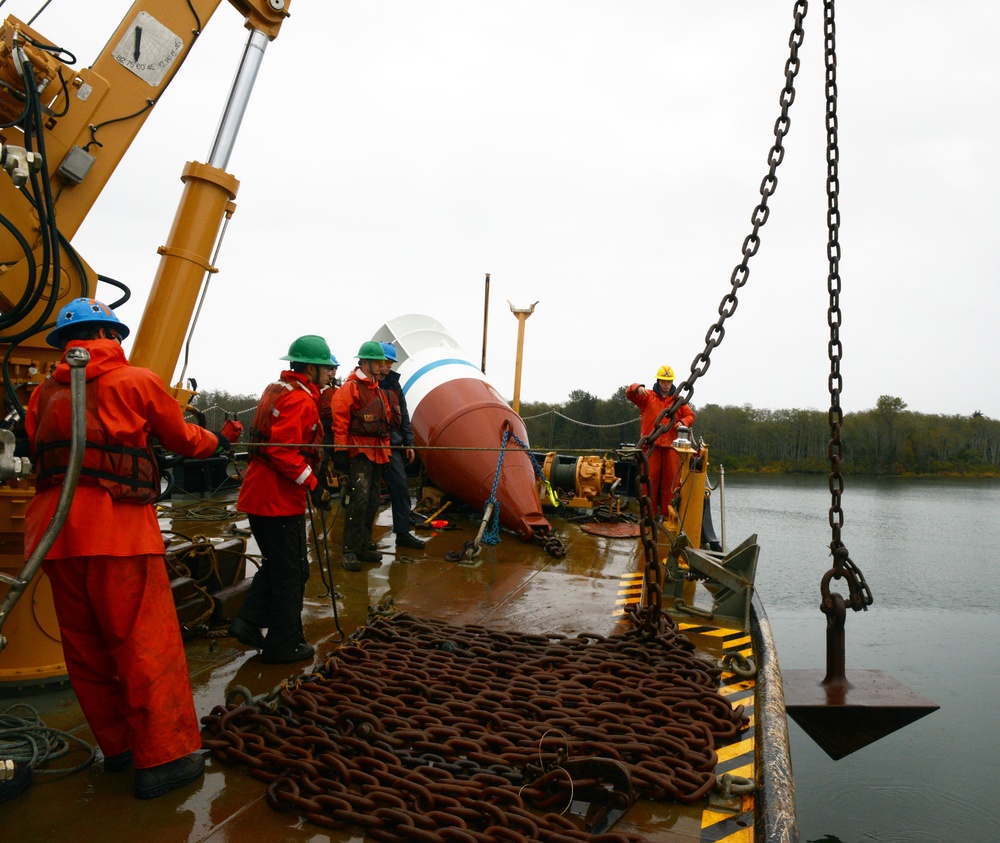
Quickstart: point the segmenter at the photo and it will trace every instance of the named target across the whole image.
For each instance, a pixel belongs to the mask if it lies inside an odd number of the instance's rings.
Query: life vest
[[[331,399],[337,387],[332,385],[328,385],[321,390],[318,402],[318,408],[320,421],[324,435],[324,441],[329,440],[328,444],[332,442],[332,435],[333,417]]]
[[[389,424],[392,430],[399,431],[402,421],[402,415],[399,394],[395,389],[384,389],[384,391],[388,399],[389,407]]]
[[[356,410],[351,412],[348,430],[352,436],[385,439],[389,437],[390,419],[384,391],[379,388],[375,389],[359,386],[357,391],[363,403]]]
[[[301,387],[295,384],[279,380],[268,385],[260,398],[249,432],[248,456],[250,460],[257,459],[268,461],[268,454],[262,446],[270,444],[274,419],[280,414],[277,406],[279,399],[285,393]],[[318,449],[310,447],[306,444],[298,449],[308,459],[316,459],[319,455]],[[314,441],[319,442],[322,435],[320,428],[313,431],[316,436]]]
[[[100,421],[96,386],[88,382],[86,389],[85,447],[79,485],[96,485],[105,488],[113,499],[141,504],[151,504],[160,494],[160,476],[155,456],[149,444],[139,447],[127,446],[109,437]],[[72,428],[71,387],[50,378],[38,387],[39,422],[34,441],[37,474],[36,489],[42,491],[62,483],[68,466],[71,441],[64,437]]]

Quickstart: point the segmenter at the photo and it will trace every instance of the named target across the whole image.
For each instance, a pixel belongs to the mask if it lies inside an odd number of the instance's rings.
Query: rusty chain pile
[[[267,800],[276,811],[295,811],[323,828],[358,827],[371,839],[399,843],[573,841],[636,843],[644,838],[634,834],[590,833],[564,814],[574,801],[604,802],[620,814],[637,797],[695,802],[715,787],[716,742],[736,737],[749,724],[741,706],[735,709],[717,691],[719,668],[694,655],[692,646],[667,616],[660,617],[658,634],[652,637],[638,628],[611,637],[511,634],[474,626],[458,627],[401,614],[373,618],[351,641],[334,652],[320,671],[286,683],[271,698],[252,705],[217,706],[206,719],[206,745],[221,762],[246,764],[252,776],[268,783]]]

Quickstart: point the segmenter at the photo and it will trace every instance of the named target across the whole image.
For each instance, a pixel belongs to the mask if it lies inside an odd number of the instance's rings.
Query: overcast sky
[[[539,304],[526,324],[521,401],[563,402],[577,388],[604,399],[633,380],[651,384],[658,365],[669,362],[682,378],[703,348],[746,236],[771,147],[792,21],[792,0],[722,0],[708,5],[666,0],[450,0],[291,0],[292,15],[268,49],[229,169],[242,184],[186,370],[204,388],[256,394],[277,375],[290,340],[304,333],[324,334],[346,370],[358,348],[387,318],[414,311],[440,319],[478,365],[482,353],[485,273],[491,273],[486,377],[512,397],[517,321],[507,305]],[[995,0],[856,0],[837,4],[840,140],[844,411],[869,410],[884,393],[901,398],[916,412],[1000,416],[995,308],[1000,177],[997,150],[1000,6]],[[823,8],[810,3],[787,151],[751,275],[692,402],[779,408],[828,408]],[[247,35],[235,10],[223,2],[74,241],[94,269],[131,284],[134,298],[118,314],[136,327],[183,187],[178,179],[185,161],[205,161]],[[91,64],[130,3],[54,0],[33,26]],[[8,0],[0,12],[28,20],[42,3]]]

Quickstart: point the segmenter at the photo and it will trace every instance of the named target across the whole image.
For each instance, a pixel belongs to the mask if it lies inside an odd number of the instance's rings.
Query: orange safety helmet
[[[674,370],[668,365],[664,365],[659,367],[656,374],[656,379],[661,380],[674,381]]]

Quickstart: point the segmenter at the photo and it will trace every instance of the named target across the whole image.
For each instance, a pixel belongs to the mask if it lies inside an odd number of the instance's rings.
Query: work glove
[[[348,474],[349,460],[346,450],[338,450],[334,452],[333,461],[333,465],[339,474]]]
[[[229,439],[222,432],[214,432],[218,440],[216,449],[213,453],[213,457],[224,454],[229,454],[233,447]]]
[[[331,505],[331,500],[326,494],[326,486],[321,482],[317,482],[317,485],[309,491],[310,500],[315,508],[325,510],[329,509]]]

